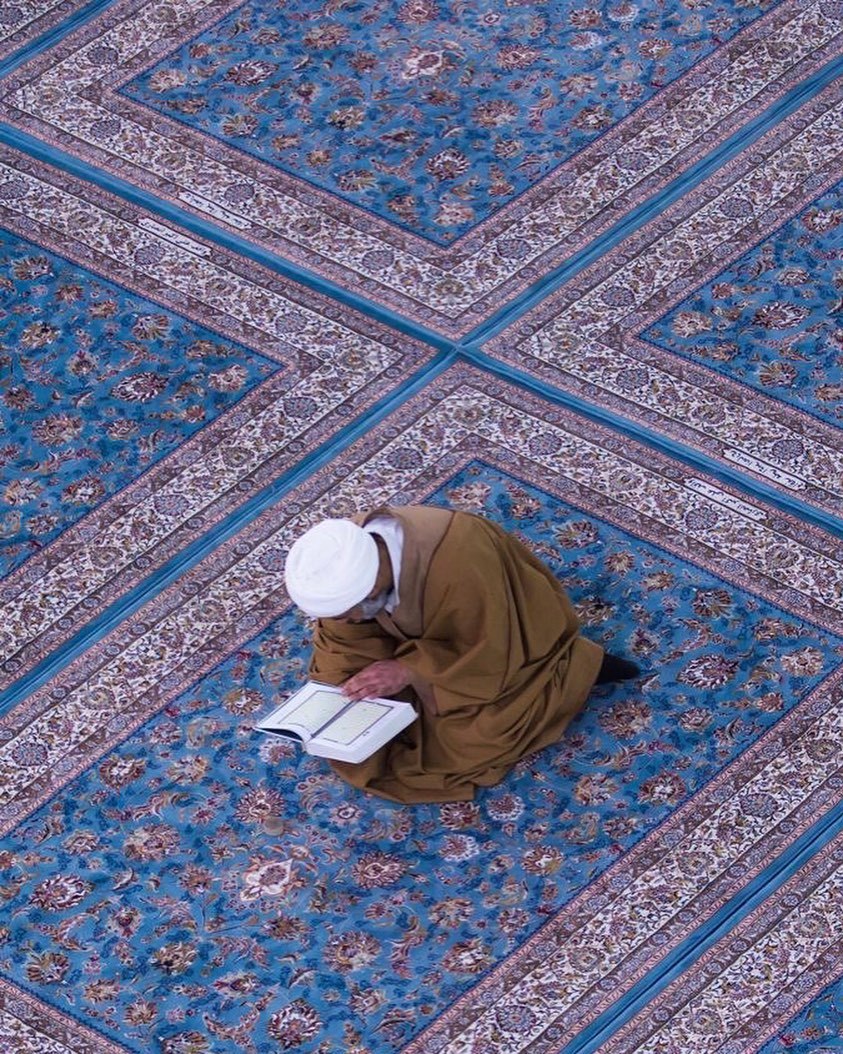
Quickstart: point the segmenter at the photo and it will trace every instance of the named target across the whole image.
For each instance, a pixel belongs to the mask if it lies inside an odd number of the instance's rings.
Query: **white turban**
[[[286,587],[290,597],[305,613],[313,617],[335,617],[343,614],[365,599],[374,587],[379,567],[378,547],[372,534],[347,519],[327,519],[314,526],[296,540],[289,550],[285,568]]]

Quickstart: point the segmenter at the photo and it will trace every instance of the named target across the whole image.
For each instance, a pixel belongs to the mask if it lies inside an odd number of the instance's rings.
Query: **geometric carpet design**
[[[378,4],[204,0],[36,0],[0,11],[0,1051],[18,1054],[786,1054],[843,1050],[843,79],[843,5],[837,0],[667,0],[657,3],[410,0]],[[523,539],[566,585],[587,636],[641,664],[639,681],[597,687],[560,742],[528,757],[471,802],[401,806],[365,796],[336,778],[324,762],[253,732],[252,724],[303,680],[312,627],[285,595],[282,570],[290,542],[316,520],[385,504],[421,503],[481,513]]]

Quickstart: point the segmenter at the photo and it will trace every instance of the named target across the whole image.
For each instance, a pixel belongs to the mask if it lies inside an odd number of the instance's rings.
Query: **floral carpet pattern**
[[[739,5],[691,9],[677,0],[644,13],[622,5],[602,11],[569,0],[533,10],[529,5],[502,6],[490,0],[473,5],[422,0],[372,10],[361,20],[357,9],[319,9],[306,2],[283,7],[261,2],[243,5],[122,89],[129,97],[306,179],[350,202],[441,243],[465,233],[588,144],[758,16],[759,8]],[[457,128],[469,139],[469,149],[441,145]]]
[[[88,512],[232,404],[279,367],[244,348],[226,343],[215,332],[189,324],[148,301],[138,301],[116,286],[80,273],[78,268],[7,235],[1,248],[0,281],[6,318],[2,338],[5,346],[17,352],[3,356],[7,379],[2,408],[4,478],[0,480],[5,504],[12,507],[0,526],[0,568],[8,572]]]
[[[843,5],[837,0],[549,0],[541,3],[393,0],[365,5],[309,0],[70,0],[0,7],[0,1049],[18,1054],[633,1054],[813,1054],[841,1049],[843,962],[843,321]],[[311,629],[283,592],[287,547],[311,522],[382,503],[426,503],[480,513],[518,534],[567,585],[587,636],[642,665],[636,682],[598,688],[559,744],[524,759],[504,781],[467,803],[400,807],[352,792],[320,760],[255,734],[251,724],[303,679]]]
[[[770,239],[764,241],[641,336],[670,351],[706,363],[749,386],[834,424],[843,420],[843,385],[834,379],[843,349],[838,322],[843,303],[837,257],[843,220],[843,187],[839,186],[817,200]],[[733,209],[751,209],[749,202],[733,202]],[[786,457],[786,448],[779,446],[780,453]]]

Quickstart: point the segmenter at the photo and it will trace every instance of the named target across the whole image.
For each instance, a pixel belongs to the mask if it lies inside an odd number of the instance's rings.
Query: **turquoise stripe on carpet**
[[[0,695],[0,715],[11,708],[53,677],[186,571],[197,564],[291,490],[353,443],[450,365],[454,359],[453,353],[441,353],[396,392],[384,397],[353,422],[342,429],[289,470],[263,489],[205,534],[184,549],[103,612]]]
[[[710,948],[732,931],[750,914],[777,891],[813,857],[838,835],[843,827],[843,802],[795,842],[758,876],[667,956],[664,961],[617,1001],[610,1010],[599,1017],[574,1040],[562,1049],[558,1054],[597,1054],[602,1044],[628,1022]]]

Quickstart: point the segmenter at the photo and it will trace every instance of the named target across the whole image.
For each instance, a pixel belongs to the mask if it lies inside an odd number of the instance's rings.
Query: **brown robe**
[[[470,514],[423,506],[378,509],[357,520],[362,523],[385,513],[398,519],[405,533],[399,584],[399,603],[391,617],[383,610],[375,620],[356,624],[332,618],[317,621],[310,672],[314,679],[339,685],[373,661],[396,658],[433,687],[439,716],[429,715],[416,701],[419,719],[363,763],[330,762],[344,780],[373,794],[401,802],[433,802],[471,800],[475,787],[496,784],[521,757],[555,742],[582,707],[600,669],[603,649],[580,636],[577,617],[561,584],[525,546],[491,522]]]

